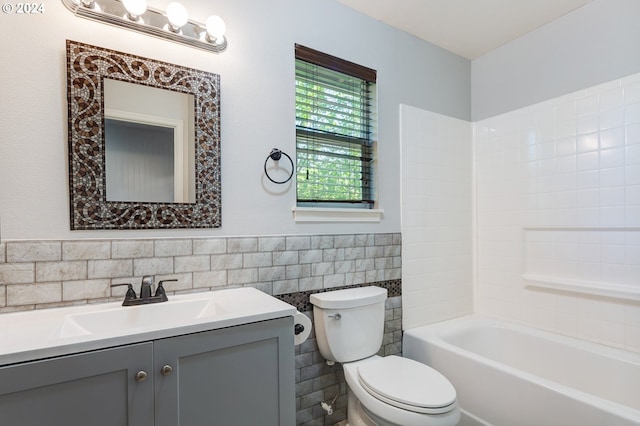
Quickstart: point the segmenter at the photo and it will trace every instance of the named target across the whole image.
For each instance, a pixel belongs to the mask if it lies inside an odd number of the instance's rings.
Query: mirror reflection
[[[182,93],[105,78],[103,84],[104,90],[106,201],[126,201],[192,203],[195,199],[194,95]]]

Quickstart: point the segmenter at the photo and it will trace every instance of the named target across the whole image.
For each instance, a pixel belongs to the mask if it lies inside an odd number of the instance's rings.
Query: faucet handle
[[[159,281],[158,286],[158,287],[162,287],[164,282],[176,282],[179,280],[177,279],[167,279]]]
[[[167,280],[163,280],[159,281],[158,285],[156,290],[155,297],[160,297],[163,302],[168,300],[163,284],[163,283],[168,282],[176,282],[179,280],[175,279],[165,279]]]
[[[110,287],[128,286],[127,293],[126,291],[125,297],[125,301],[129,300],[134,299],[137,297],[134,289],[133,288],[132,284],[128,283],[120,283],[118,284],[112,284]]]

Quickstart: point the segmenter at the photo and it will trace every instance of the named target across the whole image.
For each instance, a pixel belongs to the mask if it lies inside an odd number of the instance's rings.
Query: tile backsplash
[[[136,290],[143,275],[154,275],[156,281],[163,279],[179,279],[167,286],[168,293],[207,290],[227,287],[254,286],[269,294],[276,295],[399,279],[401,278],[401,239],[399,233],[371,234],[200,238],[114,240],[16,241],[0,242],[0,312],[121,299],[125,291],[123,287],[110,288],[112,284],[127,282],[133,283]]]

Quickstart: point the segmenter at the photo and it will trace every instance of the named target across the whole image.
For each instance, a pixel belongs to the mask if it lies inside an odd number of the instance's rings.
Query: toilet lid
[[[360,382],[367,391],[376,398],[396,407],[420,413],[437,414],[450,411],[456,400],[456,392],[451,383],[441,374],[432,368],[413,360],[396,356],[387,356],[358,365],[358,373]]]

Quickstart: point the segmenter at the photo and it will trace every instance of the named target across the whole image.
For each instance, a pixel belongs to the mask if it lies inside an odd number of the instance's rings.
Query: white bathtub
[[[455,386],[463,416],[462,425],[525,426],[597,426],[640,425],[640,354],[621,350],[479,316],[473,315],[404,331],[403,355],[427,364],[444,374]]]

